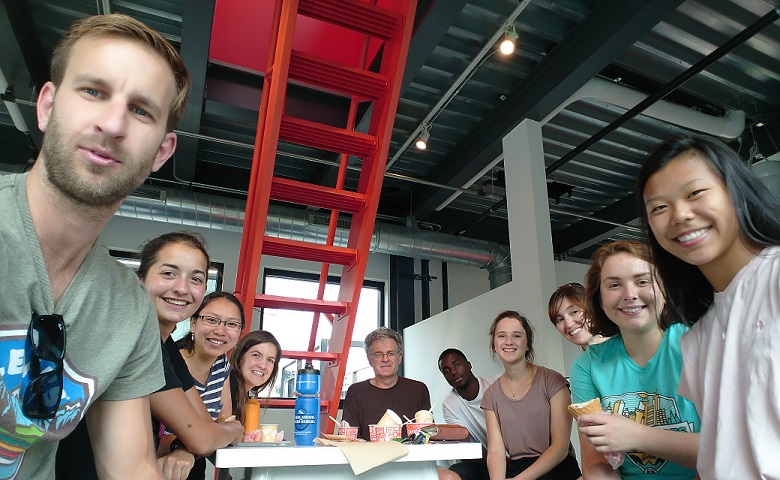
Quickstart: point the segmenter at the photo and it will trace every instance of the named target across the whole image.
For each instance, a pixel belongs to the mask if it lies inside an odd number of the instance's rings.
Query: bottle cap
[[[298,370],[298,374],[301,375],[310,374],[319,375],[320,371],[316,369],[315,370],[311,361],[307,361],[305,364],[304,368]]]

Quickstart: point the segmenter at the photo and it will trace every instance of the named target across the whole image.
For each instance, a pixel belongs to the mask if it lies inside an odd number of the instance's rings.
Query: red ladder
[[[396,12],[359,0],[279,0],[275,8],[268,62],[263,85],[236,284],[236,290],[249,320],[255,308],[278,308],[313,312],[314,318],[307,352],[283,351],[283,358],[327,361],[327,367],[323,367],[321,395],[323,412],[332,417],[337,415],[360,293],[363,283],[401,83],[411,35],[416,0],[394,0],[391,4]],[[381,64],[377,73],[317,57],[291,48],[298,15],[336,25],[364,35],[367,45],[370,37],[383,42]],[[257,294],[257,285],[262,254],[321,263],[320,288],[316,299],[291,298]],[[277,148],[280,141],[341,153],[338,178],[334,187],[312,184],[273,176]],[[331,210],[328,239],[324,244],[298,241],[265,236],[266,220],[270,199]],[[351,99],[350,116],[344,129],[288,116],[284,112],[288,80],[316,89],[347,96]],[[322,300],[330,264],[342,265],[342,272],[337,302]],[[332,322],[332,332],[327,352],[313,352],[318,322],[322,315]],[[356,192],[343,189],[349,155],[362,158],[362,165]],[[352,219],[346,248],[334,246],[333,241],[339,213],[352,214]],[[366,101],[374,102],[367,134],[354,131],[356,105]],[[322,432],[332,432],[335,424],[323,414],[321,426]],[[292,400],[271,403],[276,406],[294,404]]]

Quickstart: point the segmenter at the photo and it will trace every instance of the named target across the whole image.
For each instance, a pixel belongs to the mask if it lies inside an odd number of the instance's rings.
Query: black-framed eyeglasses
[[[386,356],[389,360],[393,360],[395,357],[399,355],[399,352],[395,351],[389,351],[387,352],[376,352],[370,353],[370,356],[378,360],[382,359]]]
[[[41,315],[33,312],[27,335],[27,347],[31,353],[30,360],[30,380],[24,392],[22,406],[24,415],[32,419],[50,419],[54,417],[59,406],[62,395],[63,385],[63,361],[66,343],[64,318],[59,314]]]
[[[200,319],[206,324],[212,327],[217,328],[220,324],[224,324],[226,329],[235,331],[239,331],[243,328],[243,324],[239,321],[231,320],[223,320],[213,316],[207,315],[197,315],[196,318]]]

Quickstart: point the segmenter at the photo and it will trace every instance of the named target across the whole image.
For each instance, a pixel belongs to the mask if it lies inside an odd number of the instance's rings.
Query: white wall
[[[500,362],[492,359],[489,348],[490,340],[488,333],[491,321],[500,312],[507,309],[525,311],[526,302],[534,302],[544,306],[546,312],[548,298],[525,298],[521,281],[513,282],[488,292],[405,329],[404,333],[405,349],[404,368],[405,376],[424,382],[428,386],[431,396],[431,401],[437,403],[434,412],[437,421],[444,421],[440,403],[451,389],[438,370],[437,362],[439,354],[447,348],[453,347],[462,350],[472,364],[474,373],[478,376],[497,375],[503,371]],[[582,351],[560,336],[547,317],[529,317],[535,331],[553,333],[548,337],[563,350],[565,370],[561,373],[567,375],[571,362]],[[555,262],[555,278],[558,285],[570,282],[581,282],[588,266],[570,262]],[[545,344],[536,344],[537,363],[548,366]]]

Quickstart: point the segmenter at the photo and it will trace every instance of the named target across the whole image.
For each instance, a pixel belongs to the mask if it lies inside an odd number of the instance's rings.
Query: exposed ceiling
[[[642,160],[651,147],[670,134],[703,126],[729,143],[748,161],[777,154],[780,141],[780,32],[775,2],[768,0],[630,0],[419,0],[418,12],[393,133],[379,213],[381,221],[405,223],[411,214],[422,228],[509,244],[500,140],[526,117],[542,123],[554,252],[558,258],[586,262],[595,248],[609,239],[640,238],[634,182]],[[257,73],[209,59],[209,39],[215,0],[5,0],[0,7],[0,69],[14,88],[18,109],[31,131],[27,136],[17,129],[5,105],[0,102],[0,135],[7,169],[19,170],[35,156],[42,137],[35,127],[34,87],[46,81],[51,50],[65,27],[77,18],[105,11],[127,13],[162,31],[181,51],[194,77],[193,100],[179,128],[180,143],[174,160],[149,180],[150,184],[242,199],[247,189],[262,77]],[[275,174],[296,179],[333,184],[336,168],[329,154],[282,145]],[[297,100],[309,114],[343,119],[347,103],[331,96],[298,91]],[[593,137],[622,116],[641,99],[654,94],[663,100],[654,104],[656,112],[623,118],[608,134]],[[519,37],[516,51],[510,57],[493,52],[508,23],[513,25]],[[412,145],[424,123],[430,126],[429,149],[420,152]],[[696,73],[710,55],[727,52]],[[663,95],[659,93],[672,81],[681,85]],[[756,33],[734,38],[751,26]]]

